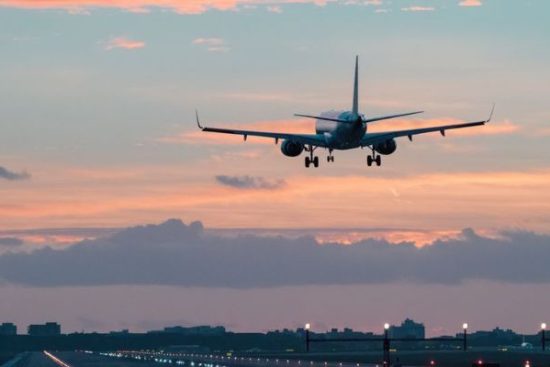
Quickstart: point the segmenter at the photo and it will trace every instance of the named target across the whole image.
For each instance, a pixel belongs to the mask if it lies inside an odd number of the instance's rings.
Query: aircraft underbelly
[[[365,133],[365,129],[361,126],[345,123],[346,124],[328,121],[318,121],[316,125],[316,132],[325,136],[325,140],[329,148],[341,150],[352,149],[359,147],[362,139]]]

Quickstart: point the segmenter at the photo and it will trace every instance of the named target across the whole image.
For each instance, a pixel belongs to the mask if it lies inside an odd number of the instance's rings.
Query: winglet
[[[490,122],[492,118],[494,113],[495,107],[496,104],[494,102],[489,116],[489,118],[484,122],[488,123]]]
[[[198,110],[195,110],[196,114],[196,119],[197,127],[198,125],[199,129],[204,130],[204,128],[205,127],[201,126],[199,117]]]

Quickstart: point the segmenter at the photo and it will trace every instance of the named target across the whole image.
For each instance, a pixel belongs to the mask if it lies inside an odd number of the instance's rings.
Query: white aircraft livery
[[[352,111],[338,112],[334,111],[322,113],[318,116],[298,114],[294,116],[316,119],[316,129],[315,134],[298,134],[228,129],[201,126],[198,113],[196,113],[196,121],[198,126],[202,131],[207,132],[242,135],[246,141],[247,136],[255,136],[275,139],[275,143],[282,139],[281,150],[285,156],[296,157],[305,152],[309,153],[305,158],[305,167],[319,167],[319,158],[313,154],[317,148],[328,149],[327,162],[334,162],[333,150],[344,150],[368,147],[371,152],[367,157],[367,166],[381,165],[381,155],[388,155],[394,153],[397,147],[396,138],[405,137],[412,141],[413,135],[435,132],[440,132],[443,137],[446,130],[465,128],[483,125],[491,121],[494,110],[494,104],[488,120],[405,130],[371,133],[367,132],[368,125],[373,122],[423,113],[425,111],[419,111],[367,118],[359,112],[359,78],[358,57],[356,57]]]

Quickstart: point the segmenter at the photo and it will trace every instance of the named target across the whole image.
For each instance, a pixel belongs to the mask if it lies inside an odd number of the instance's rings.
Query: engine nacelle
[[[395,152],[397,147],[396,143],[394,139],[390,139],[383,142],[374,145],[374,150],[379,153],[383,155],[389,155]]]
[[[302,143],[290,140],[284,140],[282,144],[281,145],[281,151],[285,156],[294,157],[298,156],[303,152],[304,148],[303,144]]]

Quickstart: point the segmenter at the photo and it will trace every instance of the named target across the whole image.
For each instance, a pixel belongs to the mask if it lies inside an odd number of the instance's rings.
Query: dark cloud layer
[[[284,186],[287,183],[283,180],[268,180],[262,177],[255,177],[246,175],[242,176],[235,176],[218,175],[216,178],[217,182],[223,185],[241,189],[276,189]]]
[[[0,179],[3,179],[13,181],[29,179],[31,175],[26,172],[22,172],[20,173],[11,171],[4,167],[0,166]]]
[[[205,234],[201,222],[186,225],[177,220],[171,220],[162,224],[130,228],[108,238],[84,241],[64,250],[43,249],[27,254],[7,254],[0,256],[0,279],[11,283],[38,286],[99,285],[122,284],[154,284],[188,286],[250,288],[292,285],[363,284],[402,282],[441,284],[455,284],[468,280],[482,279],[512,283],[550,283],[550,236],[524,232],[502,232],[502,239],[493,239],[480,236],[470,229],[464,230],[460,239],[439,240],[424,248],[416,248],[413,243],[393,244],[383,240],[365,240],[352,245],[326,244],[320,245],[312,238],[289,239],[280,237],[259,237],[250,235],[234,238],[219,237]]]
[[[24,242],[20,239],[13,237],[0,237],[0,247],[14,247],[21,246]]]

